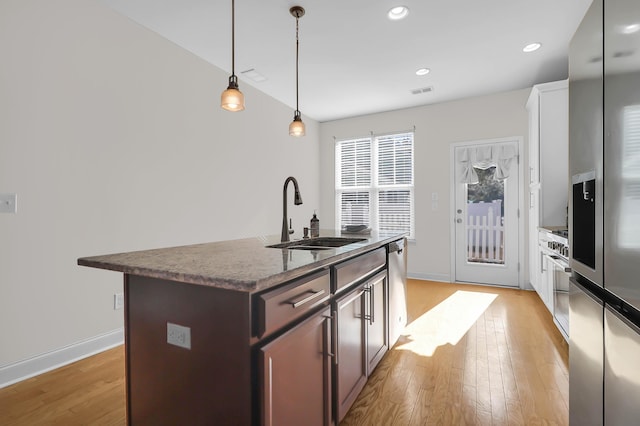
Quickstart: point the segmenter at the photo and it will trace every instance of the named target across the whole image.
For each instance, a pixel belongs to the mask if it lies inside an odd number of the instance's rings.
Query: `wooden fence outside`
[[[495,263],[504,263],[504,225],[500,210],[489,207],[485,216],[469,215],[467,223],[467,229],[468,261],[472,262]]]

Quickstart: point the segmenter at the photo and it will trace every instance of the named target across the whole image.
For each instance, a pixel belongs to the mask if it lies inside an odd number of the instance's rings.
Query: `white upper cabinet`
[[[568,95],[567,80],[535,85],[527,102],[527,108],[529,112],[529,181],[531,190],[539,188],[539,221],[538,226],[566,226],[569,185],[568,166]]]

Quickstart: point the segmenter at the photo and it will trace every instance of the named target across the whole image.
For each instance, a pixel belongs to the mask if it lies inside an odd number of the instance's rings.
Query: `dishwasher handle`
[[[404,249],[404,240],[398,240],[393,242],[389,243],[388,247],[389,253],[394,253],[396,252],[401,255]]]

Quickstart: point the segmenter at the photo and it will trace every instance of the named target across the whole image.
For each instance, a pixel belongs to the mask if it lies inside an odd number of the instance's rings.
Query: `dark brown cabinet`
[[[343,261],[320,266],[309,273],[267,288],[263,291],[238,291],[153,277],[125,273],[125,335],[127,390],[127,424],[180,424],[186,422],[195,425],[221,424],[256,425],[336,425],[347,413],[372,372],[389,348],[389,287],[385,247],[380,247]]]
[[[366,286],[368,298],[368,312],[365,318],[366,327],[367,355],[367,377],[371,374],[389,348],[387,328],[388,314],[387,310],[388,306],[386,302],[388,296],[387,273],[384,271],[375,276],[367,282]]]
[[[365,284],[363,283],[337,301],[336,306],[337,334],[337,352],[336,375],[337,379],[336,394],[338,420],[342,420],[364,386],[367,380],[366,345],[366,332],[364,318],[365,303],[366,299]]]
[[[384,270],[366,280],[338,300],[335,305],[336,309],[337,333],[336,394],[337,416],[338,420],[342,420],[364,386],[368,377],[387,351],[389,346],[387,326],[388,320],[388,295],[387,272]]]
[[[259,352],[259,361],[261,384],[261,424],[265,426],[288,425],[307,425],[327,426],[332,424],[332,377],[331,373],[332,345],[332,321],[329,308],[323,310],[261,348]]]

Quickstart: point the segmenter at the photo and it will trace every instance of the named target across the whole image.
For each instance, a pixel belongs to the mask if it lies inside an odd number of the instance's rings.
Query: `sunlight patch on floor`
[[[437,348],[447,344],[456,345],[459,341],[498,296],[498,294],[463,291],[459,290],[407,326],[402,334],[402,340],[408,340],[408,342],[395,346],[399,350],[408,350],[422,356],[432,356]]]

